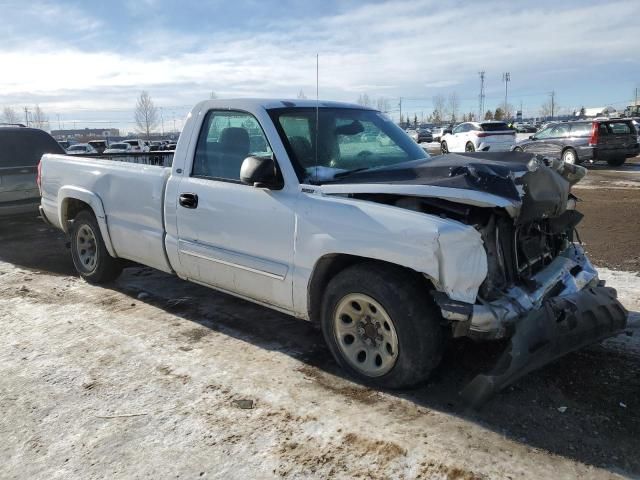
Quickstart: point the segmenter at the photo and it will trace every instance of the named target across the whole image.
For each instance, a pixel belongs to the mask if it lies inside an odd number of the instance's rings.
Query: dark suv
[[[538,132],[527,140],[517,143],[511,150],[530,152],[547,156],[562,158],[565,162],[577,164],[587,162],[605,161],[612,166],[618,166],[623,164],[627,158],[637,156],[640,152],[640,146],[638,142],[638,133],[631,119],[605,119],[607,120],[577,121],[555,123]]]
[[[65,154],[64,150],[49,134],[42,130],[22,126],[2,125],[0,129],[0,217],[16,214],[37,212],[40,201],[40,194],[36,182],[37,166],[42,155],[46,153],[52,153]]]

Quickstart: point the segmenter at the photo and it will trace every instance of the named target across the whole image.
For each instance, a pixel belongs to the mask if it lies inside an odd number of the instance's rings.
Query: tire
[[[121,273],[124,264],[118,259],[114,258],[108,253],[95,217],[92,212],[83,209],[74,219],[70,233],[71,239],[71,252],[74,265],[80,276],[90,283],[95,284],[107,283],[116,279]]]
[[[579,164],[579,162],[576,151],[575,150],[571,148],[567,148],[562,154],[562,159],[565,163],[574,165],[575,164]]]
[[[448,148],[446,141],[442,141],[441,144],[441,152],[442,154],[446,154],[449,153]]]
[[[441,359],[446,337],[440,314],[428,295],[424,283],[408,274],[400,268],[372,263],[365,263],[350,267],[337,274],[328,284],[323,300],[321,324],[325,340],[336,361],[352,376],[366,384],[379,388],[407,388],[425,381]],[[360,305],[359,311],[354,305]]]
[[[609,166],[620,166],[624,164],[626,160],[626,157],[622,156],[624,157],[617,157],[608,159],[607,162]]]
[[[474,144],[470,142],[468,142],[465,146],[465,152],[475,152],[476,150]]]
[[[512,150],[515,152],[519,152],[521,153],[525,151],[520,147],[516,147]]]

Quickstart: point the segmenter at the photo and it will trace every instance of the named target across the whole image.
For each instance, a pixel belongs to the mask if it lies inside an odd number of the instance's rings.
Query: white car
[[[133,147],[128,143],[124,142],[120,142],[118,143],[114,143],[109,146],[109,148],[104,151],[105,154],[118,153],[126,153],[131,152],[133,151]]]
[[[489,122],[468,122],[462,123],[454,127],[452,131],[445,134],[441,140],[441,153],[487,151],[494,152],[509,151],[515,143],[516,135],[515,130],[509,128],[505,122],[500,122],[493,121]]]
[[[586,173],[584,167],[542,162],[532,155],[528,163],[509,161],[510,151],[501,160],[482,153],[467,162],[447,155],[432,158],[389,118],[372,108],[326,101],[318,111],[315,100],[222,99],[199,102],[188,116],[170,167],[44,154],[39,171],[42,218],[69,235],[72,260],[81,277],[92,283],[112,282],[130,260],[319,324],[332,354],[347,371],[368,384],[390,389],[421,384],[438,364],[448,338],[466,336],[480,341],[511,336],[511,343],[496,375],[478,376],[465,397],[475,403],[533,368],[625,329],[627,317],[613,289],[603,286],[579,243],[574,243],[572,233],[581,216],[571,211],[570,186]],[[479,183],[475,164],[491,160],[491,167]],[[379,137],[382,146],[362,139],[365,128]],[[322,128],[317,136],[312,133],[317,117]]]
[[[149,152],[149,148],[142,139],[131,139],[129,140],[125,140],[122,142],[130,144],[132,148],[132,151],[137,152]]]
[[[70,155],[77,155],[96,154],[99,152],[89,144],[75,144],[66,149],[66,153]]]

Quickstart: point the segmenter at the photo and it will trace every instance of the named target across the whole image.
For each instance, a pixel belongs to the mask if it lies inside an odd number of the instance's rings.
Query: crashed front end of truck
[[[619,333],[626,327],[627,313],[618,300],[615,289],[606,286],[585,254],[576,229],[583,216],[576,209],[577,198],[571,194],[571,186],[585,176],[586,170],[582,167],[525,153],[524,152],[449,154],[405,168],[398,168],[393,174],[393,183],[428,186],[429,196],[363,193],[357,197],[449,218],[474,227],[481,235],[487,258],[487,272],[473,304],[457,300],[441,290],[432,293],[455,338],[465,336],[478,340],[510,339],[508,346],[492,372],[478,376],[461,392],[470,404],[479,405],[497,391],[529,372],[565,354]],[[374,171],[361,181],[376,182]]]

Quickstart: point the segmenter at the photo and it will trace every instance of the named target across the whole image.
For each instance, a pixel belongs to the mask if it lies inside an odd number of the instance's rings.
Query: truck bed
[[[61,203],[57,198],[70,190],[76,191],[81,198],[99,202],[108,221],[108,232],[115,255],[119,257],[142,263],[167,272],[172,271],[167,259],[163,245],[164,239],[163,203],[165,185],[171,171],[170,167],[165,167],[123,162],[97,158],[73,157],[65,155],[44,155],[42,163],[42,176],[48,178],[42,188],[42,205],[48,220],[66,230],[60,211]]]

